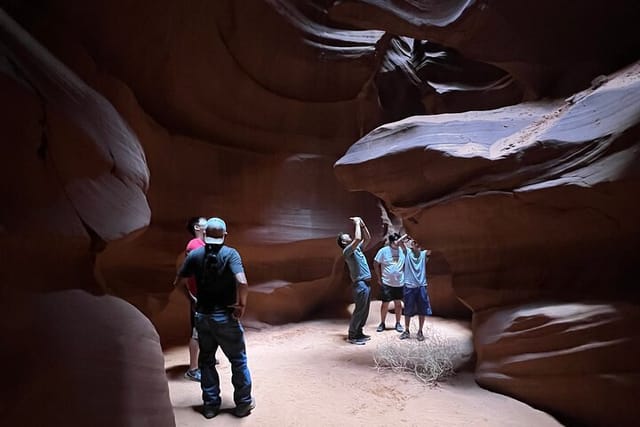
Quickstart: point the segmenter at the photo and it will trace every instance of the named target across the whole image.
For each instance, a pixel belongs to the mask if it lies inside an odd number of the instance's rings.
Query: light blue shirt
[[[427,285],[426,268],[426,262],[428,258],[426,255],[426,249],[419,252],[417,259],[409,248],[405,259],[404,270],[404,283],[407,288],[415,288]]]
[[[365,256],[361,248],[362,242],[355,247],[355,249],[349,246],[343,249],[343,255],[350,272],[351,279],[354,283],[361,280],[371,280],[371,275],[370,270]]]

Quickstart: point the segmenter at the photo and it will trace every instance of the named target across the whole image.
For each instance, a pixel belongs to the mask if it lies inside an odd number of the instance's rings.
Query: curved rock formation
[[[92,265],[87,259],[108,241],[119,239],[148,225],[150,213],[145,194],[149,177],[144,154],[136,136],[112,105],[45,50],[0,10],[0,29],[2,33],[0,81],[5,99],[0,118],[7,143],[2,146],[3,165],[0,177],[4,183],[2,197],[5,205],[0,218],[3,229],[0,238],[4,247],[11,248],[2,261],[8,268],[6,279],[28,288],[33,287],[43,289],[81,287],[69,281],[85,272],[85,278],[93,282]],[[33,280],[23,281],[25,271],[30,271]],[[35,259],[40,268],[32,269]]]
[[[229,224],[229,244],[240,249],[252,288],[248,316],[260,322],[279,323],[302,320],[324,312],[346,314],[346,304],[351,298],[342,273],[343,263],[334,239],[338,232],[353,227],[347,218],[357,214],[365,217],[379,239],[382,228],[376,199],[366,194],[354,195],[344,191],[333,175],[332,164],[353,140],[379,123],[380,112],[373,85],[369,84],[375,71],[374,46],[382,32],[338,30],[316,24],[313,36],[301,36],[301,27],[285,22],[283,13],[260,1],[244,3],[227,2],[179,4],[169,2],[128,6],[126,17],[117,2],[53,2],[33,8],[51,19],[39,20],[35,11],[16,5],[13,11],[31,31],[89,84],[106,96],[127,121],[141,142],[152,177],[148,197],[154,220],[141,237],[111,243],[96,258],[96,272],[105,289],[132,302],[153,320],[165,343],[187,338],[187,301],[171,297],[175,259],[190,237],[184,232],[184,223],[190,215],[222,216]],[[145,31],[132,39],[126,35],[137,33],[140,21],[146,21]],[[120,32],[113,34],[112,22],[118,20]],[[317,67],[314,62],[325,57],[325,66]],[[335,54],[324,56],[334,45]],[[188,31],[181,23],[190,22]]]
[[[569,2],[559,3],[552,0],[544,0],[533,3],[523,1],[501,0],[426,0],[410,1],[347,0],[333,3],[328,12],[331,19],[361,28],[381,29],[390,33],[438,43],[455,50],[471,60],[492,64],[506,71],[521,85],[527,100],[548,96],[566,95],[585,88],[594,76],[613,72],[623,65],[636,60],[640,44],[635,25],[640,16],[637,5],[632,0],[615,0],[608,2]]]
[[[492,373],[506,371],[510,352],[518,353],[503,332],[523,304],[537,303],[532,316],[546,319],[544,306],[571,303],[612,307],[622,313],[624,329],[635,321],[619,303],[636,297],[630,279],[636,273],[637,206],[627,198],[637,190],[633,166],[637,156],[636,68],[568,101],[545,101],[498,108],[547,98],[559,99],[587,88],[593,79],[637,60],[639,8],[630,0],[595,2],[423,0],[409,1],[347,0],[146,1],[4,0],[0,4],[23,28],[0,15],[0,86],[5,97],[0,118],[4,138],[0,222],[2,285],[35,290],[83,289],[125,297],[151,319],[164,343],[187,339],[187,305],[172,289],[176,258],[189,238],[182,223],[192,215],[223,216],[229,224],[229,244],[241,250],[251,285],[249,318],[270,323],[296,321],[329,312],[345,314],[350,296],[334,235],[351,227],[348,216],[363,215],[380,241],[383,230],[378,200],[370,194],[346,192],[331,167],[353,142],[381,124],[419,114],[487,111],[409,119],[379,128],[353,147],[335,169],[349,189],[366,190],[380,197],[418,239],[436,249],[430,272],[434,306],[439,313],[465,315],[457,296],[475,311],[479,363],[478,378],[483,384],[521,397],[573,420],[596,417],[576,407],[527,395],[521,371],[511,370],[506,381],[494,381]],[[591,357],[577,350],[574,361]],[[483,351],[493,343],[502,351]]]
[[[547,302],[528,305],[502,307],[480,311],[474,317],[474,344],[478,351],[477,381],[487,388],[508,394],[532,405],[553,412],[569,425],[635,425],[638,413],[636,396],[639,389],[640,377],[636,363],[640,350],[640,335],[636,332],[640,321],[639,305],[618,301],[554,303]]]
[[[90,295],[79,288],[101,294],[103,290],[93,271],[96,254],[110,242],[134,235],[149,223],[150,213],[145,194],[149,177],[144,154],[136,136],[111,104],[46,51],[0,10],[0,86],[3,98],[0,126],[3,135],[1,179],[3,208],[0,212],[1,277],[0,332],[3,365],[8,371],[1,388],[0,423],[4,425],[149,425],[170,426],[174,424],[158,334],[148,320],[130,304],[112,297]]]
[[[474,337],[478,358],[477,379],[482,385],[517,397],[574,422],[631,424],[639,413],[630,400],[640,388],[640,374],[632,362],[640,353],[640,337],[636,331],[640,314],[640,295],[635,286],[640,255],[636,248],[640,241],[640,203],[630,196],[640,191],[640,175],[635,167],[640,159],[640,62],[564,101],[524,104],[492,111],[415,117],[382,126],[357,142],[335,165],[336,173],[348,189],[368,191],[383,199],[392,212],[401,217],[409,233],[427,246],[439,249],[452,269],[454,291],[474,312]]]
[[[3,425],[40,426],[44,424],[55,426],[102,426],[107,427],[119,425],[148,426],[175,426],[158,333],[148,319],[128,303],[110,296],[93,296],[83,291],[71,290],[42,294],[4,293],[0,306],[0,343],[3,349],[0,359],[5,370],[0,388],[0,421]]]

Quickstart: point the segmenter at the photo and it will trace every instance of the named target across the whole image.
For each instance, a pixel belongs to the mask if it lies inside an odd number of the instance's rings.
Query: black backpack
[[[203,312],[209,312],[217,307],[226,307],[235,303],[237,289],[234,275],[229,265],[228,249],[223,249],[225,245],[206,245],[202,266],[202,281],[198,283],[198,300],[196,310]]]
[[[204,259],[202,264],[203,268],[202,278],[206,287],[214,288],[219,280],[217,280],[222,274],[224,270],[224,266],[219,255],[220,250],[222,249],[223,245],[206,245]]]

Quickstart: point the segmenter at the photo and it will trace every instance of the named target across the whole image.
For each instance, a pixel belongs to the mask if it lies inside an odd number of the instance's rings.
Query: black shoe
[[[214,405],[204,405],[203,408],[203,414],[205,418],[210,419],[214,417],[218,414],[219,410],[219,407]]]
[[[247,417],[256,406],[255,401],[253,398],[250,403],[241,404],[236,406],[233,411],[233,414],[237,417]]]
[[[386,329],[386,325],[384,323],[380,323],[377,328],[376,331],[378,332],[382,332]]]
[[[365,340],[358,338],[350,338],[346,341],[349,342],[350,344],[359,345],[365,345]]]
[[[368,341],[372,338],[370,337],[372,336],[362,333],[358,335],[357,334],[356,339],[358,339],[364,341]]]

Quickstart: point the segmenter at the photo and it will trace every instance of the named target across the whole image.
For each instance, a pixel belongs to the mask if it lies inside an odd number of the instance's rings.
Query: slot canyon
[[[163,348],[187,342],[188,302],[174,291],[173,280],[189,235],[184,225],[191,216],[218,216],[228,221],[228,242],[241,253],[250,283],[246,323],[261,328],[316,319],[347,318],[351,297],[348,274],[335,237],[352,230],[351,215],[365,218],[378,249],[389,230],[403,230],[434,253],[428,267],[430,297],[435,316],[471,321],[475,381],[483,388],[515,398],[569,425],[635,425],[640,415],[640,289],[640,30],[640,5],[637,1],[409,0],[215,0],[154,1],[0,0],[1,187],[0,232],[0,343],[4,379],[0,395],[0,425],[175,426],[163,362]]]

